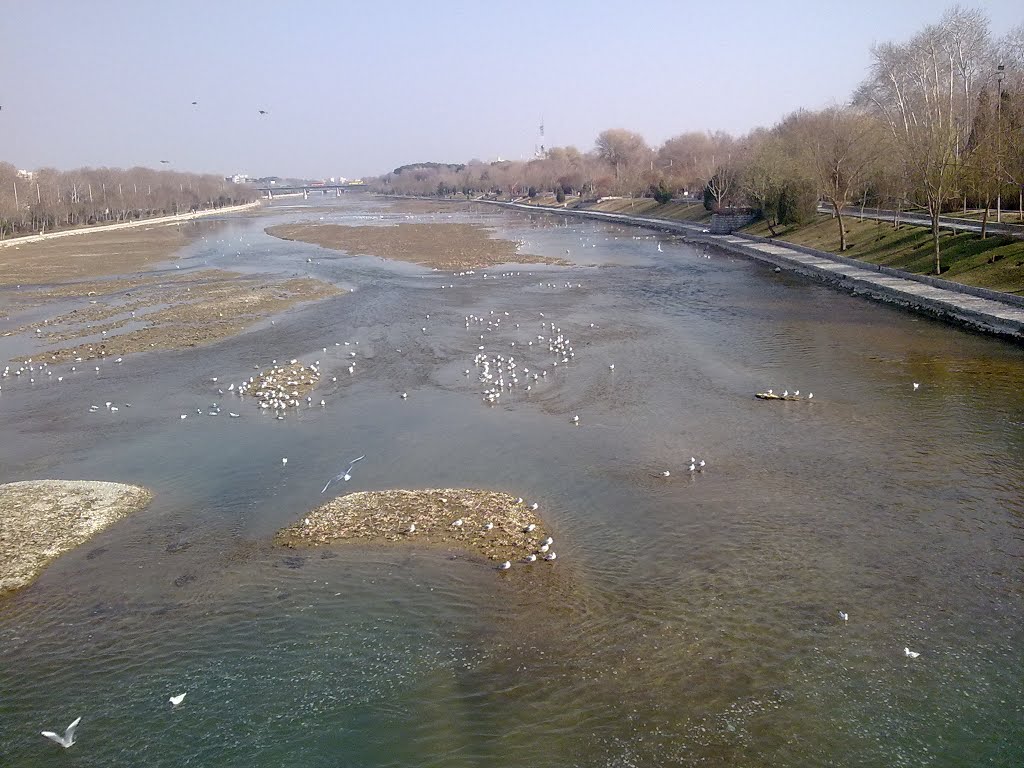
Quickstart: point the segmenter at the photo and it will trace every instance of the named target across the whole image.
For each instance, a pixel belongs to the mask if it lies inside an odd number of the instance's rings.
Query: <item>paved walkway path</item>
[[[0,248],[14,246],[57,238],[73,236],[97,232],[104,232],[146,226],[156,226],[195,219],[203,217],[237,212],[255,208],[261,205],[260,200],[250,203],[213,209],[206,209],[195,212],[189,212],[173,215],[151,218],[146,218],[122,222],[95,225],[55,231],[0,240]]]
[[[858,283],[879,293],[882,300],[901,299],[909,305],[934,313],[936,309],[975,327],[1024,340],[1024,301],[1019,305],[1008,300],[989,298],[964,292],[964,289],[942,287],[886,272],[867,266],[859,266],[824,255],[816,255],[777,244],[759,241],[736,235],[715,236],[711,239],[781,259],[790,264],[798,264],[812,271],[833,276],[837,283]]]
[[[682,233],[690,240],[704,243],[816,277],[837,286],[882,301],[1024,343],[1024,298],[971,287],[928,276],[919,276],[807,248],[740,234],[711,235],[704,224],[591,211],[579,211],[509,203],[505,207],[534,212],[541,211],[635,225]]]
[[[859,207],[850,206],[843,209],[844,216],[851,218],[865,218],[875,220],[892,221],[896,215],[901,222],[929,228],[931,227],[930,215],[910,212],[897,212],[890,210],[865,209],[863,212]],[[965,231],[980,232],[982,227],[980,219],[971,219],[945,215],[940,217],[940,229],[961,232]],[[1024,224],[1009,222],[997,223],[993,214],[985,225],[988,234],[1003,234],[1017,238],[1024,238]],[[830,215],[834,212],[830,206],[819,205],[817,212]],[[1016,211],[1009,211],[1009,215],[1016,215]]]

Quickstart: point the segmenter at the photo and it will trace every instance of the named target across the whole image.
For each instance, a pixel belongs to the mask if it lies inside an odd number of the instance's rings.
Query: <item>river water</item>
[[[136,482],[156,491],[154,503],[52,564],[34,585],[0,602],[0,766],[650,766],[1018,766],[1024,754],[1024,353],[1021,348],[858,299],[766,267],[642,230],[486,209],[407,215],[375,200],[347,199],[273,204],[264,216],[230,219],[182,252],[181,269],[213,267],[321,277],[352,291],[263,323],[241,336],[209,347],[129,358],[64,382],[6,382],[0,395],[0,482],[48,477]],[[269,544],[272,533],[323,501],[322,484],[363,453],[346,491],[430,487],[489,487],[536,500],[556,539],[558,561],[503,572],[453,552],[397,548],[278,551]],[[515,266],[463,276],[277,240],[262,233],[272,223],[320,219],[334,223],[483,222],[531,253],[569,258],[573,267]],[[325,375],[314,399],[328,402],[279,421],[216,389],[278,359],[319,360]],[[549,374],[488,407],[470,370],[479,345]],[[575,360],[557,368],[534,341],[551,321],[573,342]],[[78,743],[65,753],[38,735],[80,717]],[[812,402],[762,402],[751,395],[768,388],[815,393]],[[484,340],[470,313],[503,320]],[[109,400],[134,406],[90,415],[88,406]],[[195,414],[217,400],[225,407],[218,418]],[[186,690],[188,699],[172,713],[166,698]],[[704,473],[688,472],[690,455],[708,462]],[[6,360],[23,341],[11,337],[0,350]]]

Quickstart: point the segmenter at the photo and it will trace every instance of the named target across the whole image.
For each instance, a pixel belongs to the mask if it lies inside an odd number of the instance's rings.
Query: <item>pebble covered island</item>
[[[319,507],[297,522],[280,530],[274,540],[278,545],[297,548],[349,543],[360,544],[407,544],[441,546],[464,550],[500,564],[507,562],[514,564],[543,561],[554,553],[553,543],[544,544],[551,537],[533,504],[493,490],[449,489],[399,490],[354,493],[338,497]]]

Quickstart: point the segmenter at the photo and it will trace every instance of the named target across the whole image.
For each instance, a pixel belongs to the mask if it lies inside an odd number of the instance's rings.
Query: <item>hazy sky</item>
[[[588,150],[601,130],[615,126],[638,131],[653,145],[686,130],[723,129],[736,133],[774,122],[793,109],[844,102],[866,73],[871,43],[904,39],[941,15],[946,3],[923,0],[775,2],[520,0],[516,2],[423,1],[341,2],[190,0],[9,0],[0,16],[0,158],[23,168],[158,165],[165,158],[178,170],[311,177],[375,175],[407,162],[517,159],[532,155],[543,116],[546,146],[572,144]],[[1024,21],[1022,0],[990,0],[963,5],[986,9],[996,36]]]

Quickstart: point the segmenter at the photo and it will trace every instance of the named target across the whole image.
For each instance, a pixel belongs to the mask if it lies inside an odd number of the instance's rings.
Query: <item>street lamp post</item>
[[[997,107],[997,155],[996,159],[997,163],[996,181],[997,185],[997,223],[1001,223],[1001,187],[1002,183],[1001,158],[1001,116],[1002,84],[1004,72],[1004,65],[1000,64],[997,68],[997,82],[998,86]]]

